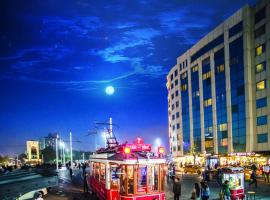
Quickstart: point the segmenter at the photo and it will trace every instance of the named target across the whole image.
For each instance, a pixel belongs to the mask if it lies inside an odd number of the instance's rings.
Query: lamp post
[[[65,147],[65,144],[63,140],[60,142],[60,145],[62,149],[61,148],[62,152],[62,164],[66,163],[65,162],[65,149],[64,151]]]
[[[56,170],[58,173],[58,135],[57,133],[56,137],[55,141],[56,140],[55,144],[56,146]]]
[[[70,131],[70,152],[71,162],[71,166],[70,166],[72,170],[73,166],[73,161],[72,148],[72,134]]]

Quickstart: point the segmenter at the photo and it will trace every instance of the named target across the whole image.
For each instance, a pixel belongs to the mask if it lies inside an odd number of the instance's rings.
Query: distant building
[[[31,141],[26,141],[27,151],[27,163],[32,164],[37,164],[41,163],[40,154],[39,146],[39,142],[37,141],[29,140]]]
[[[246,6],[242,8],[217,27],[186,52],[177,58],[177,64],[172,68],[167,76],[169,132],[170,150],[174,157],[186,155],[194,151],[202,153],[221,154],[240,152],[261,152],[265,153],[270,152],[270,66],[270,0],[262,0],[254,6]]]
[[[39,139],[40,150],[46,149],[45,148],[50,146],[51,147],[54,149],[55,149],[55,143],[58,133],[50,133],[45,137],[43,137]]]

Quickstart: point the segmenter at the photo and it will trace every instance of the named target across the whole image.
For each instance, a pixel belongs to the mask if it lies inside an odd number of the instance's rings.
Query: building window
[[[173,80],[173,75],[172,73],[170,77],[171,81]]]
[[[258,99],[256,101],[256,108],[260,108],[268,106],[267,105],[267,97],[262,98]]]
[[[177,151],[176,150],[176,147],[174,145],[173,147],[173,152]]]
[[[173,103],[172,105],[172,109],[173,111],[175,107]]]
[[[231,37],[235,35],[243,30],[243,22],[242,21],[240,22],[229,29],[229,37]]]
[[[258,28],[254,31],[254,35],[255,39],[261,36],[261,35],[265,34],[265,25],[262,25],[262,26]]]
[[[263,134],[258,134],[257,137],[257,142],[260,143],[268,143],[268,133],[261,133]]]
[[[212,105],[212,99],[210,98],[205,100],[204,101],[204,107],[207,107]]]
[[[263,19],[264,19],[266,15],[266,11],[265,7],[261,9],[255,13],[255,24],[259,22]]]
[[[255,55],[258,56],[262,55],[265,51],[265,44],[263,44],[255,48]]]
[[[178,122],[177,124],[177,129],[181,128],[180,127],[180,124]]]
[[[224,64],[220,64],[222,65],[217,66],[217,72],[220,73],[225,71],[225,67]]]
[[[175,96],[178,96],[179,93],[178,90],[175,92]]]
[[[181,75],[181,79],[185,79],[187,77],[187,73],[185,72]]]
[[[179,107],[179,101],[176,101],[176,108]]]
[[[178,71],[176,69],[174,72],[174,73],[175,78],[178,74]]]
[[[176,113],[176,118],[179,118],[179,112]]]
[[[172,126],[173,132],[175,129],[175,125]]]
[[[171,87],[171,91],[174,87],[174,84],[172,82]]]
[[[266,86],[265,82],[267,81],[265,80],[261,81],[256,83],[256,90],[259,91],[264,90]]]
[[[176,79],[175,82],[175,86],[179,85],[178,84],[178,79]]]
[[[265,62],[261,63],[260,63],[256,65],[256,73],[259,73],[265,70]]]
[[[175,115],[172,115],[172,120],[175,120]]]
[[[211,77],[211,71],[207,71],[209,72],[204,73],[202,77],[203,77],[203,80],[205,80]]]
[[[174,97],[174,94],[171,94],[171,98],[173,101]]]
[[[223,123],[225,124],[220,124],[219,127],[219,131],[227,131],[227,123]]]
[[[194,72],[198,71],[198,65],[197,65],[193,67],[192,68],[192,72]]]
[[[187,84],[183,84],[181,87],[182,92],[183,91],[186,91],[187,89]]]
[[[257,117],[257,126],[266,125],[267,123],[267,115],[263,115],[265,116],[261,116]]]

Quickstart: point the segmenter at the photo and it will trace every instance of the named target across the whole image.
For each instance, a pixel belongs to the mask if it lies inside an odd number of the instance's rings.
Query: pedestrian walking
[[[230,193],[229,182],[227,179],[223,184],[222,188],[223,198],[225,200],[230,200],[230,196],[231,194]]]
[[[181,178],[177,177],[174,182],[173,186],[174,200],[179,200],[179,199],[181,195],[181,184],[180,179]]]
[[[191,199],[194,200],[200,200],[201,192],[201,191],[200,187],[198,183],[195,183],[194,186],[194,188],[191,195]]]
[[[85,173],[83,174],[84,180],[84,193],[88,193],[89,189],[88,191],[87,177],[87,173]]]
[[[256,172],[257,171],[253,170],[251,176],[251,180],[252,180],[249,184],[249,186],[255,183],[255,187],[257,188],[257,181]]]
[[[201,184],[201,199],[204,200],[208,200],[210,196],[210,189],[206,182],[204,181],[202,181]]]
[[[73,173],[73,171],[71,167],[69,168],[70,176],[71,180],[72,179]]]
[[[265,182],[269,183],[269,176],[270,172],[269,165],[265,165],[264,167],[263,165],[263,170],[265,181]]]

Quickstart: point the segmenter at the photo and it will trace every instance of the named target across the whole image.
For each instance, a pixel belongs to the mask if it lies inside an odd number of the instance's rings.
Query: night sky
[[[204,1],[200,0],[162,1],[135,0],[109,1],[100,0],[96,1],[42,0],[33,1],[27,0],[1,0],[0,6],[0,154],[9,154],[22,153],[25,149],[25,141],[29,139],[37,139],[51,132],[57,132],[67,140],[70,129],[74,135],[74,139],[83,142],[74,144],[75,149],[94,150],[94,136],[85,136],[92,128],[95,121],[105,122],[110,116],[119,127],[116,131],[116,135],[120,141],[131,141],[138,136],[144,137],[146,143],[153,143],[156,137],[161,138],[163,144],[168,150],[168,127],[167,104],[166,75],[170,68],[176,64],[176,58],[184,52],[225,19],[247,3],[254,4],[255,0],[244,0]],[[115,87],[114,95],[106,95],[105,88],[110,85]]]

